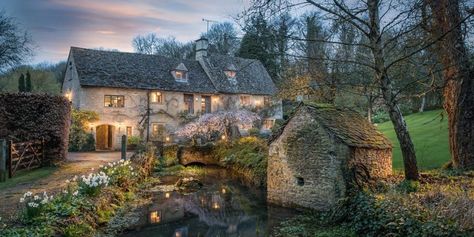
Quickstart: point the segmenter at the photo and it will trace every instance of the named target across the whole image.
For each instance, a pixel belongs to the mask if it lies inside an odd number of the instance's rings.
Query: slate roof
[[[367,119],[363,117],[357,112],[349,109],[339,108],[329,105],[321,105],[300,103],[296,110],[305,109],[309,112],[311,116],[317,120],[324,127],[337,137],[344,143],[352,147],[364,148],[385,149],[392,148],[391,141],[375,128]],[[276,135],[277,136],[272,137],[272,141],[279,137],[284,128],[291,118],[291,116]],[[298,113],[294,112],[293,116]]]
[[[202,93],[231,93],[273,95],[276,91],[276,87],[264,67],[259,61],[227,56],[209,56],[202,61],[181,59],[164,57],[165,56],[95,50],[75,47],[71,47],[70,54],[74,59],[81,86],[112,87],[122,88],[153,89],[171,91]],[[188,71],[188,82],[177,82],[170,72],[183,64]],[[231,65],[235,65],[237,76],[234,82],[226,77],[223,71]]]
[[[271,78],[262,63],[258,60],[220,55],[211,55],[203,60],[208,73],[217,90],[224,93],[240,93],[253,94],[272,95],[276,93],[277,89]],[[224,72],[224,70],[235,69],[236,73],[235,80],[227,78]]]

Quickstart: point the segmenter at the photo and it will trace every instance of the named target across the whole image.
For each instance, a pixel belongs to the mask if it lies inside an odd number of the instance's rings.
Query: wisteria
[[[248,126],[253,124],[256,121],[260,120],[260,118],[257,114],[247,110],[241,109],[243,110],[225,111],[220,111],[203,115],[195,121],[187,124],[181,128],[177,130],[175,134],[180,137],[184,137],[191,138],[197,135],[204,136],[208,136],[214,132],[218,132],[222,134],[226,134],[230,130],[231,126],[240,125]]]

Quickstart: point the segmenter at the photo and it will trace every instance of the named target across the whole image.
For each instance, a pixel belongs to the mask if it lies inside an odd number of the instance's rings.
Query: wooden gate
[[[39,140],[35,140],[23,142],[16,142],[10,141],[9,148],[9,176],[10,178],[15,175],[16,172],[22,170],[29,170],[40,167],[45,159],[44,144],[44,139]]]

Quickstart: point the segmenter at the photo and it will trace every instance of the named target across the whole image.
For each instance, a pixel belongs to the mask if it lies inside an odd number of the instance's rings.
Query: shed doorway
[[[106,125],[100,125],[96,127],[96,150],[113,150],[114,146],[114,139],[115,128],[113,125],[109,125],[105,124]]]

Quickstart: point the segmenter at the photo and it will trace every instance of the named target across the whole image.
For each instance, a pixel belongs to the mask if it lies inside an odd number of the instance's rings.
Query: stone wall
[[[272,203],[288,207],[301,207],[310,208],[318,210],[326,210],[333,206],[337,199],[344,196],[346,188],[343,172],[343,167],[345,167],[346,158],[350,156],[350,149],[345,145],[339,142],[334,138],[304,110],[299,110],[286,126],[283,132],[278,139],[272,142],[270,148],[267,172],[267,200]]]
[[[213,151],[214,147],[211,143],[200,146],[183,146],[178,154],[180,154],[180,157],[178,157],[179,161],[180,164],[184,165],[188,165],[194,163],[201,163],[205,165],[220,165],[219,161],[218,160],[214,158]]]
[[[353,148],[351,153],[351,159],[348,166],[354,166],[354,164],[358,164],[364,166],[367,170],[369,174],[371,179],[385,178],[392,174],[392,149],[377,149],[357,148]]]

